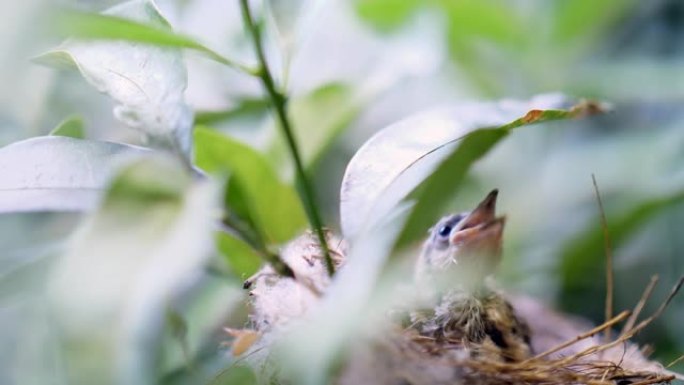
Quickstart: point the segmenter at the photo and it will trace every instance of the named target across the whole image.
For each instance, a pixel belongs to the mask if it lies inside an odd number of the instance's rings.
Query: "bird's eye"
[[[438,234],[443,237],[447,237],[451,232],[452,228],[450,225],[444,225],[438,230]]]

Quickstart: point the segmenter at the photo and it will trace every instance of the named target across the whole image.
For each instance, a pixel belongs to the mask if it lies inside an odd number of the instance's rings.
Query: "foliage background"
[[[475,99],[526,98],[535,94],[555,91],[612,102],[614,109],[610,114],[586,120],[548,124],[517,131],[474,167],[464,188],[453,196],[453,210],[466,209],[493,186],[501,190],[500,210],[508,215],[504,262],[500,277],[504,286],[556,304],[559,308],[600,322],[603,316],[604,266],[597,209],[590,176],[594,172],[603,195],[615,247],[616,309],[632,308],[652,274],[658,274],[662,280],[653,298],[661,298],[684,271],[682,225],[684,218],[684,140],[682,102],[684,95],[684,5],[677,1],[586,0],[564,1],[385,0],[280,2],[273,1],[273,18],[267,21],[267,48],[279,80],[287,84],[292,113],[309,171],[313,176],[327,225],[337,228],[340,181],[346,164],[362,143],[378,129],[425,108]],[[0,30],[0,145],[49,132],[64,119],[74,114],[84,117],[88,138],[140,143],[139,135],[123,127],[111,115],[111,101],[88,86],[76,72],[56,71],[28,63],[29,58],[59,43],[63,39],[49,27],[54,4],[33,0],[2,3],[0,13],[8,15]],[[37,369],[33,357],[49,330],[28,321],[39,309],[30,293],[45,250],[58,247],[77,225],[79,214],[4,214],[0,219],[1,330],[22,332],[0,334],[0,362],[24,362],[23,368]],[[260,151],[282,179],[290,183],[294,173],[257,81],[189,52],[185,56],[190,74],[186,99],[196,112],[196,123],[209,125]],[[217,52],[248,62],[253,59],[236,2],[217,0],[158,1],[159,6],[176,30],[195,36]],[[684,352],[684,301],[678,297],[663,317],[638,337],[641,342],[654,345],[656,357],[667,363]],[[239,277],[210,279],[205,285],[213,289],[201,300],[187,300],[190,306],[227,309],[212,317],[229,319],[230,298],[237,302]],[[97,11],[113,5],[114,1],[60,1],[62,5]],[[217,335],[191,341],[199,352],[216,352]],[[173,371],[160,377],[173,383]],[[654,299],[646,311],[653,311],[658,302]]]

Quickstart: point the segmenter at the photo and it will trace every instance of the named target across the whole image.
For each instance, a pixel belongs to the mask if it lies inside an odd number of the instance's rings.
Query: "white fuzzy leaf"
[[[162,47],[125,41],[90,41],[68,40],[58,48],[39,57],[36,61],[56,66],[75,65],[86,80],[98,90],[110,96],[115,101],[114,116],[128,127],[138,130],[147,135],[151,142],[186,155],[190,154],[193,113],[184,100],[184,94],[187,84],[187,73],[180,48]],[[164,28],[171,28],[151,0],[134,0],[115,6],[104,13],[126,18]]]
[[[340,213],[343,234],[350,239],[354,238],[366,228],[370,228],[389,213],[395,206],[428,177],[446,156],[450,154],[460,138],[476,129],[500,126],[523,116],[529,111],[535,109],[556,109],[567,105],[567,101],[562,95],[552,94],[538,96],[528,101],[507,100],[496,102],[476,102],[450,107],[436,109],[407,118],[385,128],[368,140],[357,152],[348,165],[342,184]]]
[[[53,136],[33,138],[14,143],[0,149],[0,212],[55,211],[76,211],[92,209],[96,204],[115,167],[128,158],[150,153],[143,148],[121,144],[77,139],[65,137]]]

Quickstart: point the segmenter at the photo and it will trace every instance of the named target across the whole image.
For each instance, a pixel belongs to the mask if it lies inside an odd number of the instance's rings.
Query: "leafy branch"
[[[243,21],[252,39],[259,64],[257,74],[269,97],[286,140],[288,148],[294,162],[301,195],[309,220],[317,236],[325,258],[327,272],[332,276],[335,271],[334,265],[330,253],[317,204],[316,205],[313,189],[307,177],[301,157],[286,110],[287,97],[277,88],[264,53],[260,28],[255,22],[247,0],[240,0]]]

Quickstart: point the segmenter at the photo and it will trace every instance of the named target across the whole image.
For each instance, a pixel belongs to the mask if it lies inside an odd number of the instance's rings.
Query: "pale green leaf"
[[[231,175],[229,185],[238,186],[241,194],[240,204],[245,205],[251,219],[268,243],[278,243],[287,241],[304,228],[307,222],[304,210],[293,187],[279,180],[275,172],[263,155],[246,145],[205,127],[195,127],[195,161],[197,166],[210,173],[218,175]]]
[[[54,129],[50,133],[51,136],[61,136],[74,138],[79,139],[85,139],[85,130],[84,123],[83,119],[79,116],[73,116],[65,119]]]

